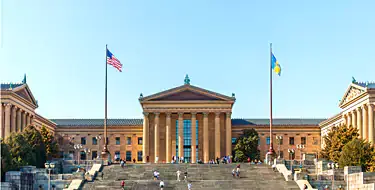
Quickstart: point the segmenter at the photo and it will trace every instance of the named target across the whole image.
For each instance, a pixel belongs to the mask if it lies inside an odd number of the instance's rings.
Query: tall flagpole
[[[104,146],[103,153],[107,153],[108,149],[107,151],[107,143],[108,145],[107,138],[107,45],[106,43],[106,48],[105,65],[105,111],[104,128]]]
[[[269,153],[273,153],[274,152],[273,147],[273,142],[272,138],[273,140],[272,127],[273,123],[272,112],[272,43],[270,43],[270,144]]]

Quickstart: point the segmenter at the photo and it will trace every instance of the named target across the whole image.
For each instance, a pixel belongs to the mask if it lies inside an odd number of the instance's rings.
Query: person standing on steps
[[[146,156],[147,163],[149,163],[149,156]]]
[[[186,170],[184,173],[184,179],[186,182],[187,178],[187,174],[188,174]]]
[[[122,181],[121,184],[122,189],[125,189],[125,181]]]
[[[181,171],[179,170],[176,172],[177,176],[177,181],[180,181],[180,177]]]
[[[191,190],[192,186],[191,182],[188,182],[188,186],[187,184],[188,188],[188,190]]]
[[[161,180],[159,185],[161,190],[163,190],[164,186],[165,185],[163,180]]]
[[[239,179],[240,177],[240,165],[239,163],[236,167],[236,174]]]
[[[103,181],[104,176],[104,172],[101,172],[101,178]]]

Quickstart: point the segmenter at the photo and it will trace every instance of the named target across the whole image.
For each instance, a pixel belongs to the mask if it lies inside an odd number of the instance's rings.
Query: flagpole
[[[104,147],[103,152],[106,153],[107,153],[108,149],[107,151],[107,143],[108,145],[107,138],[107,45],[106,43],[106,48],[105,65],[105,110],[104,127]]]
[[[273,95],[272,90],[272,43],[270,43],[270,142],[269,153],[273,153],[274,152],[273,147],[273,137],[272,130],[273,122],[272,109],[273,111],[272,106],[272,93]]]

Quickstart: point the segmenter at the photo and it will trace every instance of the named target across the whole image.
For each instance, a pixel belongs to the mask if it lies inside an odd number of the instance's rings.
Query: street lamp
[[[295,150],[293,149],[288,149],[289,156],[290,155],[293,159],[293,156],[295,152]],[[291,172],[292,170],[293,164],[292,160],[290,161],[291,165]]]
[[[283,139],[283,136],[276,136],[276,137],[278,144],[278,154],[279,156],[278,157],[280,158],[280,146]]]
[[[103,138],[99,135],[95,137],[99,142],[98,143],[99,148],[98,146],[98,152],[100,152],[100,140]],[[97,154],[97,158],[99,159],[100,158],[100,154]]]
[[[75,144],[74,147],[75,150],[78,151],[77,155],[78,165],[80,164],[80,160],[79,162],[80,157],[79,152],[80,154],[79,150],[83,147],[82,144]]]
[[[84,148],[84,151],[86,155],[85,163],[86,167],[86,173],[88,169],[88,165],[87,158],[88,158],[90,153],[91,153],[91,149],[87,148]]]
[[[49,162],[45,163],[45,168],[48,169],[49,173],[48,182],[48,190],[50,190],[50,182],[51,178],[50,180],[51,171],[54,167],[55,169],[55,164],[53,163],[47,163]]]
[[[334,189],[334,175],[335,169],[339,168],[339,167],[338,163],[327,163],[327,167],[330,169],[332,169],[332,189]]]
[[[305,147],[306,146],[302,144],[298,144],[297,147],[298,150],[299,148],[300,152],[300,168],[302,168],[302,151]]]

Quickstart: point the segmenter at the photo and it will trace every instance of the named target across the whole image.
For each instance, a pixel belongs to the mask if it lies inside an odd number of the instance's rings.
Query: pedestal
[[[104,150],[101,152],[101,156],[102,160],[104,166],[109,165],[111,162],[111,157],[110,153],[106,150]]]

